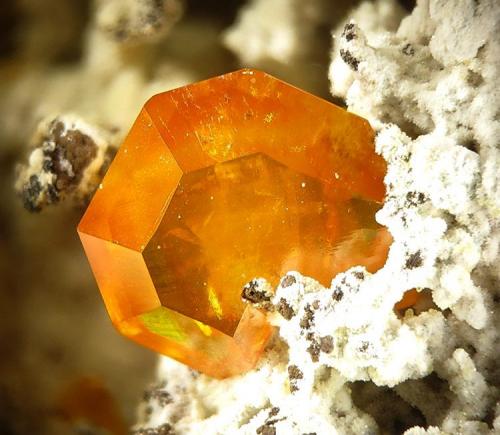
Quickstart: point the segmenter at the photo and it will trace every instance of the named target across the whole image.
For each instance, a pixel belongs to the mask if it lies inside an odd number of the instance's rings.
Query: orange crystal
[[[373,272],[385,263],[390,238],[386,230],[375,222],[374,215],[384,197],[385,163],[374,151],[372,130],[367,121],[259,71],[243,70],[153,96],[144,106],[80,223],[78,231],[113,323],[125,336],[214,377],[220,378],[244,372],[255,365],[271,333],[263,313],[241,301],[241,289],[251,278],[264,277],[274,286],[284,273],[292,269],[313,277],[325,285],[339,272],[360,263]]]

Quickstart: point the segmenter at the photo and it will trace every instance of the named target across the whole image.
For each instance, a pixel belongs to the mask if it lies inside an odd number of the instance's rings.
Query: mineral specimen
[[[385,163],[374,151],[372,130],[366,121],[331,104],[258,71],[242,70],[154,96],[145,105],[79,225],[79,233],[113,322],[125,336],[212,376],[221,378],[248,370],[254,366],[271,332],[264,314],[241,300],[241,290],[247,282],[259,275],[275,286],[287,270],[298,270],[327,285],[336,274],[355,265],[362,265],[373,272],[385,263],[390,236],[373,218],[384,196]]]

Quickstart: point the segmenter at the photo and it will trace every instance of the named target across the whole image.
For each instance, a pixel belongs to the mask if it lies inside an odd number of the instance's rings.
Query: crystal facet
[[[262,312],[241,302],[241,288],[254,277],[264,277],[274,285],[288,270],[297,270],[327,285],[336,273],[358,264],[373,272],[385,263],[390,235],[375,222],[374,215],[383,200],[385,163],[373,150],[373,131],[365,120],[261,72],[243,70],[153,96],[145,105],[80,223],[78,230],[113,323],[127,337],[210,375],[221,378],[246,371],[254,366],[271,332]]]

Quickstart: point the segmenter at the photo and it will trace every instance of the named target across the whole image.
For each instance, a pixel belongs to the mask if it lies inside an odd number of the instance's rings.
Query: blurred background
[[[43,171],[30,156],[32,150],[48,145],[47,123],[69,117],[94,129],[111,157],[146,99],[155,93],[246,66],[257,67],[320,96],[334,100],[329,94],[328,71],[333,31],[342,27],[356,1],[242,0],[3,0],[0,5],[0,434],[68,434],[127,433],[126,427],[134,423],[136,407],[146,386],[154,379],[156,356],[123,338],[111,326],[76,233],[76,226],[85,208],[85,201],[95,186],[58,186],[57,201],[35,192],[27,180],[34,174],[43,183]],[[412,9],[412,2],[405,1],[386,12],[399,14]]]

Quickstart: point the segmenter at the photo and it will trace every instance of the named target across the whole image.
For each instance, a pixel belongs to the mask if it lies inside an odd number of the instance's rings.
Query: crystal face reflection
[[[227,334],[233,335],[245,307],[240,296],[243,285],[255,277],[264,277],[275,286],[283,274],[290,270],[297,270],[320,281],[327,286],[335,274],[357,264],[365,265],[372,270],[381,265],[375,253],[382,229],[375,223],[374,214],[379,204],[359,199],[335,200],[334,188],[308,176],[296,172],[261,153],[257,153],[215,165],[183,175],[161,222],[144,252],[145,261],[162,304],[184,315],[195,318]]]

